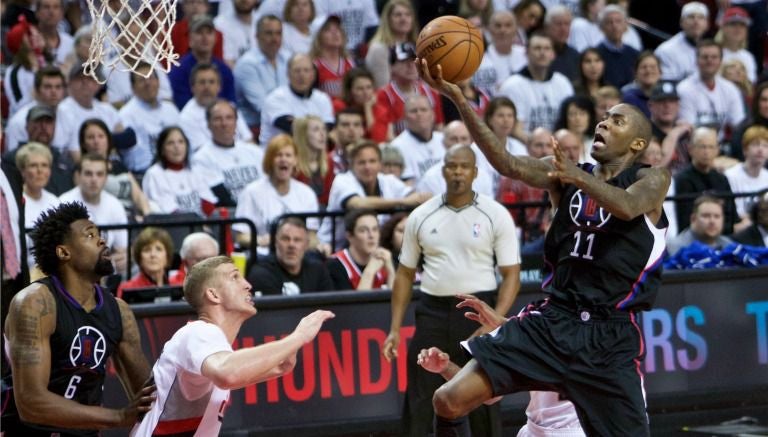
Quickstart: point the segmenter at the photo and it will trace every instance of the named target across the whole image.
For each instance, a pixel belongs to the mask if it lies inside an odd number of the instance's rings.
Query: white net
[[[178,65],[178,54],[174,53],[170,30],[176,21],[176,10],[177,0],[87,0],[93,28],[88,60],[83,64],[85,72],[101,83],[105,82],[104,70],[118,70],[134,72],[140,65],[147,64],[151,67],[139,72],[143,77],[149,77],[156,67],[168,72],[172,65]]]

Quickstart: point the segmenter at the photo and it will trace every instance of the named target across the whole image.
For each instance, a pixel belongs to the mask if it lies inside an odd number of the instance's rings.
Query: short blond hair
[[[744,151],[748,149],[750,144],[756,141],[768,141],[768,128],[758,125],[754,125],[747,128],[742,137],[742,148]]]
[[[38,155],[43,157],[47,160],[49,165],[52,165],[52,161],[53,159],[52,154],[49,148],[41,143],[37,142],[29,142],[18,150],[15,159],[16,167],[20,170],[24,170],[31,155]]]
[[[199,311],[202,306],[205,289],[212,281],[216,280],[215,271],[218,267],[224,264],[232,264],[233,262],[228,256],[216,256],[201,261],[193,266],[187,274],[184,281],[183,290],[185,300],[194,308]]]

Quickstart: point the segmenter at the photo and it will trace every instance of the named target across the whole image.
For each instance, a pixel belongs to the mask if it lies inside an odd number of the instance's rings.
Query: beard
[[[102,258],[100,258],[97,262],[94,267],[94,272],[101,276],[107,276],[113,274],[115,270],[111,260]]]

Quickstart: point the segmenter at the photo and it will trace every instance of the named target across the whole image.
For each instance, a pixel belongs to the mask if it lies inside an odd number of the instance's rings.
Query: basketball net
[[[168,73],[172,65],[178,65],[178,54],[174,53],[170,30],[176,21],[176,10],[177,0],[87,0],[92,22],[92,40],[87,61],[83,65],[86,73],[102,84],[106,82],[106,76],[99,75],[101,66],[107,69],[135,72],[147,79],[157,67]],[[148,64],[150,68],[139,73],[135,70],[142,64]],[[117,9],[112,8],[117,5]]]

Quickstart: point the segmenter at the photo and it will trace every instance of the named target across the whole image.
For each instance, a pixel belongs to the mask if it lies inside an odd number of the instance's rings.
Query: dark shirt
[[[181,111],[187,102],[193,97],[191,88],[190,79],[191,72],[193,68],[198,62],[191,52],[190,52],[180,58],[179,65],[172,68],[169,74],[169,80],[171,84],[174,102]],[[235,103],[235,96],[234,77],[231,69],[223,60],[214,56],[210,62],[218,68],[221,78],[221,89],[218,97],[228,100]]]
[[[300,293],[326,291],[334,290],[333,283],[327,269],[322,263],[304,257],[299,275],[292,275],[281,266],[274,257],[270,257],[252,267],[247,278],[255,291],[261,291],[262,295],[275,295],[292,294],[291,291]]]
[[[556,56],[550,67],[552,71],[558,72],[564,75],[572,82],[578,81],[580,76],[579,74],[580,56],[579,52],[572,47],[566,44],[560,49],[556,51]]]
[[[702,194],[709,192],[714,195],[723,194],[731,194],[732,190],[727,178],[722,174],[715,170],[711,170],[707,173],[703,173],[696,169],[692,164],[679,172],[675,178],[676,195],[691,194],[691,193]],[[735,203],[733,197],[728,198],[723,198],[724,225],[722,235],[730,235],[733,231],[733,226],[737,217]],[[689,226],[690,222],[690,216],[693,210],[693,203],[695,199],[691,198],[690,200],[681,200],[677,201],[676,205],[678,229],[683,230]]]
[[[634,76],[634,66],[639,53],[636,49],[624,44],[620,49],[608,46],[604,41],[597,46],[597,50],[603,58],[605,65],[604,78],[607,83],[620,89],[622,87],[633,80]]]
[[[757,224],[754,224],[739,232],[732,235],[732,239],[737,242],[746,245],[760,247],[766,247],[764,239]]]

